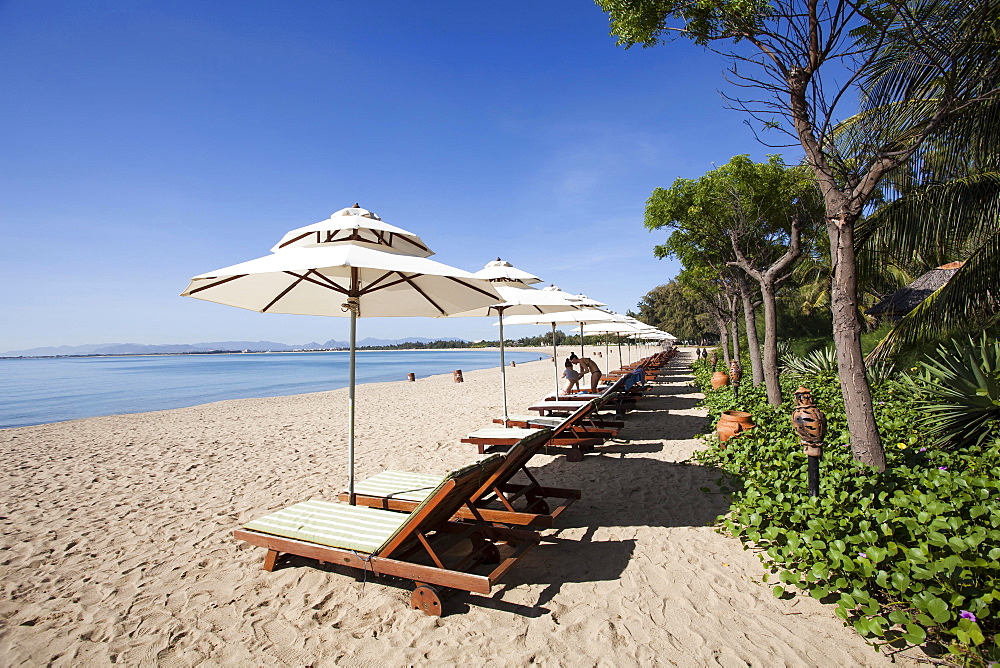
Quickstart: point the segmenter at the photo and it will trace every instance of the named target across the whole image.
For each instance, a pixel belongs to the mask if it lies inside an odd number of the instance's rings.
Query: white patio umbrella
[[[563,291],[555,285],[551,285],[543,289],[543,291],[559,295],[570,301],[576,303],[585,308],[597,308],[606,306],[606,304],[597,300],[590,298],[583,294],[571,294]],[[581,356],[585,356],[583,340],[583,333],[581,328],[580,342]]]
[[[503,318],[501,323],[509,325],[550,324],[552,329],[553,355],[555,374],[555,395],[559,397],[559,374],[556,343],[555,342],[555,330],[557,325],[584,325],[588,323],[611,321],[623,317],[609,312],[593,308],[548,314],[532,315],[514,315]],[[548,291],[547,287],[542,292]]]
[[[619,357],[619,365],[624,366],[622,355],[621,342],[621,333],[630,334],[640,331],[633,323],[629,322],[627,316],[620,316],[619,320],[615,321],[588,324],[584,327],[585,331],[595,332],[616,333],[617,338]]]
[[[500,296],[489,283],[462,270],[427,259],[432,253],[415,234],[384,223],[374,214],[356,205],[337,212],[328,220],[289,232],[270,255],[195,276],[181,295],[261,312],[350,317],[349,396],[349,435],[348,444],[350,501],[354,503],[354,482],[356,322],[357,317],[441,316],[499,302]]]
[[[502,298],[502,302],[470,311],[453,314],[447,317],[483,317],[497,315],[499,328],[501,383],[504,426],[509,421],[506,386],[505,344],[504,340],[503,315],[534,315],[580,309],[559,295],[532,288],[528,283],[539,283],[542,279],[514,267],[510,263],[497,258],[473,275],[489,281]]]

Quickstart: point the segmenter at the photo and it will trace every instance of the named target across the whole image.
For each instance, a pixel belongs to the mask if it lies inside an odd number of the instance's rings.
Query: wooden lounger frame
[[[470,496],[471,503],[458,508],[452,520],[482,520],[493,523],[522,526],[540,529],[552,527],[555,519],[582,496],[580,490],[543,486],[526,467],[528,461],[548,444],[555,431],[544,429],[537,434],[515,442],[505,456],[504,463],[483,482]],[[389,510],[410,512],[415,508],[418,502],[387,497],[355,494],[355,503],[359,505]],[[528,477],[529,484],[518,484],[509,482],[519,471]],[[525,498],[524,510],[517,510],[514,505]],[[349,494],[343,491],[338,498],[342,501],[348,500]],[[556,500],[555,508],[551,507],[548,500]]]
[[[538,544],[540,537],[533,531],[498,527],[485,520],[470,500],[472,492],[482,486],[483,472],[474,470],[446,482],[432,497],[421,504],[391,540],[375,554],[328,546],[247,529],[237,529],[234,538],[268,549],[263,568],[268,571],[273,570],[282,554],[290,554],[376,574],[411,580],[415,586],[410,605],[429,614],[441,615],[442,604],[440,588],[461,590],[488,595],[493,585],[529,550]],[[449,557],[444,551],[463,541],[469,541],[471,549],[467,552]],[[450,520],[462,506],[471,515],[472,521],[454,522]],[[485,563],[497,564],[487,573],[474,573],[473,569]],[[502,462],[485,473],[487,478],[503,466]],[[507,553],[501,556],[500,545],[505,546]]]

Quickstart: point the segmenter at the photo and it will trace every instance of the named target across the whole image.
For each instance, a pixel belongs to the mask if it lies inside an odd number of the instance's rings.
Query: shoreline
[[[217,403],[213,401],[204,401],[199,403],[161,408],[147,408],[128,412],[106,413],[81,417],[69,417],[65,419],[48,421],[16,426],[0,426],[0,431],[49,424],[57,424],[101,417],[108,417],[116,415],[135,415],[144,413],[193,407],[210,403]],[[347,388],[346,384],[320,389],[280,394],[264,394],[260,396],[235,397],[217,400],[259,399],[306,395],[322,392],[341,390]],[[530,347],[519,347],[507,352],[531,353],[540,355],[544,359],[551,359],[551,348],[547,351]],[[500,348],[474,348],[472,349],[435,349],[430,352],[496,352]],[[158,354],[154,355],[122,355],[100,356],[83,356],[87,358],[150,357],[160,358],[177,354]],[[375,383],[408,382],[405,378],[397,380],[388,380],[382,379],[366,381],[359,381],[358,386]],[[359,352],[388,353],[398,352],[403,353],[414,352],[409,350],[397,351],[372,350]],[[450,371],[428,376],[418,376],[418,381],[436,375],[450,377]],[[499,365],[489,367],[480,367],[480,370],[499,369]],[[270,353],[278,355],[290,354],[290,352]],[[68,359],[64,358],[32,358],[35,359]],[[201,357],[215,353],[196,354]],[[313,351],[317,352],[341,352],[339,351]],[[268,392],[265,388],[261,392]]]

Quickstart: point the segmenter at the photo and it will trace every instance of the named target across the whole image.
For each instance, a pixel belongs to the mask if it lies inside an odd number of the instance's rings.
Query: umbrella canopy
[[[340,307],[344,297],[363,297],[362,309],[364,317],[423,316],[436,317],[500,302],[500,296],[489,284],[470,273],[432,260],[387,250],[382,251],[356,244],[351,240],[331,245],[285,248],[270,255],[202,274],[193,278],[183,295],[261,312],[349,317],[349,313]]]
[[[511,325],[545,324],[568,325],[577,325],[582,324],[615,321],[620,321],[624,316],[594,308],[587,308],[578,310],[536,315],[520,315],[505,317],[504,324]]]
[[[542,279],[529,273],[516,268],[509,262],[497,257],[497,260],[487,263],[483,269],[475,273],[476,276],[490,281],[496,284],[505,283],[512,283],[526,285],[536,284],[542,282]]]
[[[585,306],[590,307],[601,307],[606,306],[606,304],[597,300],[590,298],[583,294],[578,294],[573,296],[577,302]]]
[[[474,274],[478,278],[488,279],[502,298],[501,302],[469,311],[453,314],[448,317],[481,317],[497,315],[499,324],[501,384],[504,426],[508,422],[508,414],[506,384],[505,345],[503,327],[503,314],[539,314],[578,309],[580,307],[565,300],[562,296],[530,287],[529,282],[533,283],[542,282],[539,278],[516,268],[499,258]]]
[[[375,214],[356,205],[339,210],[323,221],[289,231],[270,251],[274,252],[291,247],[307,247],[350,242],[356,245],[376,248],[380,250],[390,249],[420,257],[427,257],[434,254],[417,235],[384,222]]]
[[[262,312],[350,317],[349,398],[349,497],[354,503],[354,424],[356,321],[357,317],[418,316],[442,316],[495,303],[501,298],[488,282],[462,270],[427,259],[432,253],[416,235],[382,222],[375,214],[356,206],[336,213],[327,221],[288,232],[271,255],[223,268],[194,277],[181,295]]]
[[[641,330],[626,316],[618,316],[620,320],[585,324],[584,330],[591,333],[614,333],[618,335],[617,340],[619,356],[619,365],[623,366],[623,359],[621,345],[621,334],[634,334]]]

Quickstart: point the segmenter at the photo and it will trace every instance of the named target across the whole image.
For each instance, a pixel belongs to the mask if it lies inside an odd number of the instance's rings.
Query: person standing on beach
[[[568,394],[574,389],[579,390],[579,381],[582,375],[574,369],[571,359],[567,359],[565,362],[565,368],[562,376],[568,381],[564,392]]]
[[[591,392],[596,393],[598,385],[603,375],[600,369],[592,359],[585,357],[577,357],[574,352],[570,354],[570,361],[574,364],[579,365],[581,374],[590,373]]]

